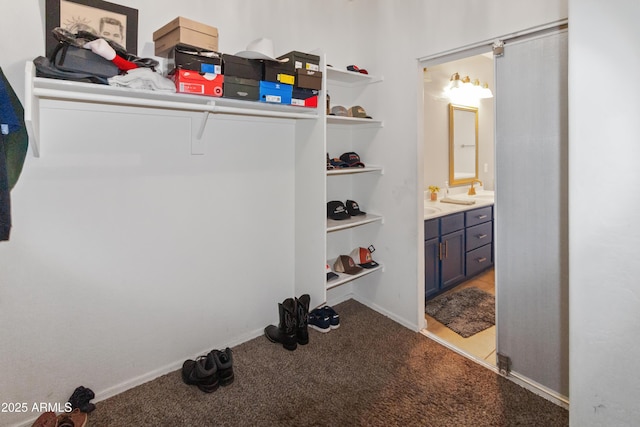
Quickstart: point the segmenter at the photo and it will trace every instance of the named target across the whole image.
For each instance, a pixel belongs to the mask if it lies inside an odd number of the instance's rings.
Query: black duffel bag
[[[65,42],[60,42],[52,54],[50,60],[52,65],[59,70],[69,72],[88,74],[98,77],[109,78],[119,74],[119,69],[114,63],[87,49],[75,46]]]
[[[119,74],[119,70],[114,63],[98,55],[93,52],[78,45],[81,41],[70,37],[65,39],[59,38],[59,42],[51,54],[49,58],[39,56],[33,60],[36,70],[36,76],[41,77],[104,84],[108,84],[108,78],[115,76]]]
[[[74,34],[60,27],[56,27],[52,31],[55,38],[59,41],[49,58],[39,56],[33,60],[36,70],[36,76],[43,77],[104,84],[108,84],[108,78],[118,75],[120,71],[115,64],[90,50],[82,47],[88,42],[95,40],[100,37],[85,31],[80,31]],[[120,57],[134,63],[139,67],[146,67],[155,70],[159,62],[150,58],[141,58],[126,52],[124,48],[111,40],[105,39]]]
[[[82,82],[103,84],[108,85],[108,78],[96,76],[92,74],[83,73],[61,70],[54,66],[48,58],[42,56],[38,56],[33,61],[36,71],[36,76],[39,77],[67,80]]]

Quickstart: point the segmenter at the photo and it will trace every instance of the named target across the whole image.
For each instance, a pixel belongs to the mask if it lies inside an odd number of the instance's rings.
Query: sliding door
[[[497,353],[509,358],[511,374],[534,383],[561,397],[568,397],[568,206],[567,53],[567,31],[558,32],[505,43],[504,54],[496,58],[496,274],[497,316]]]

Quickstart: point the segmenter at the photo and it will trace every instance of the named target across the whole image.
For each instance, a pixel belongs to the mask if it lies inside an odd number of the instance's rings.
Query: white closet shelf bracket
[[[138,90],[101,85],[35,77],[35,67],[30,60],[25,66],[25,121],[29,133],[33,153],[36,158],[40,156],[40,140],[39,128],[40,98],[60,100],[86,102],[96,104],[105,104],[184,111],[203,112],[202,121],[196,135],[196,139],[201,139],[203,135],[210,114],[226,114],[287,119],[318,119],[317,109],[301,112],[302,107],[270,104],[254,101],[247,101],[208,97],[186,94],[157,92],[146,90]]]
[[[35,75],[35,67],[32,62],[27,62],[25,68],[25,91],[24,114],[25,123],[29,137],[29,145],[31,146],[34,157],[40,157],[39,136],[39,98],[34,96],[34,84],[33,79]]]
[[[211,113],[210,111],[204,111],[202,115],[202,118],[199,129],[195,137],[199,140],[201,139],[205,129],[208,118]]]

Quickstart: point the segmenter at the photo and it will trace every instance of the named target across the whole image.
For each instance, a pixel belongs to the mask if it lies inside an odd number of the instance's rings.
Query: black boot
[[[265,335],[270,341],[282,344],[285,349],[290,350],[295,350],[297,346],[296,329],[297,324],[296,317],[296,302],[293,298],[289,298],[278,304],[279,312],[279,326],[270,325],[265,328]]]
[[[230,384],[234,381],[233,362],[232,350],[227,347],[224,351],[214,350],[212,352],[215,361],[216,361],[218,378],[221,386],[226,386]]]
[[[307,294],[303,294],[300,298],[296,298],[297,316],[296,315],[297,324],[296,333],[297,343],[301,345],[305,345],[309,342],[308,333],[308,319],[310,300],[310,296]]]
[[[217,371],[217,365],[213,353],[211,352],[206,355],[202,355],[193,360],[187,360],[183,363],[182,372],[182,378],[184,383],[190,385],[196,385],[201,391],[209,393],[213,392],[219,388],[219,381]]]

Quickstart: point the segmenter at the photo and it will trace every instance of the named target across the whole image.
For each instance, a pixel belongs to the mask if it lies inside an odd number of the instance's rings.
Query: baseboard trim
[[[361,303],[375,311],[382,314],[398,323],[403,326],[413,331],[419,331],[418,326],[414,323],[411,322],[392,313],[378,305],[367,299],[354,294],[350,296],[355,300]]]
[[[159,368],[144,374],[108,388],[104,390],[96,392],[96,396],[94,401],[102,401],[145,383],[153,380],[161,376],[180,369],[186,359],[181,359]],[[206,354],[213,348],[220,348],[233,347],[255,338],[263,334],[264,330],[262,328],[245,334],[243,334],[218,346],[210,346],[191,356],[195,357],[198,354]]]
[[[419,331],[427,337],[435,341],[453,351],[477,363],[503,377],[509,380],[555,404],[568,410],[569,408],[569,399],[550,389],[516,372],[511,372],[507,375],[502,374],[497,367],[473,355],[462,350],[425,329]]]
[[[551,402],[568,410],[570,405],[569,399],[550,389],[516,372],[510,372],[506,378],[527,389]]]
[[[342,295],[332,298],[328,298],[326,302],[326,305],[333,306],[337,305],[341,303],[350,299],[353,299],[354,295],[350,293],[351,294]]]

